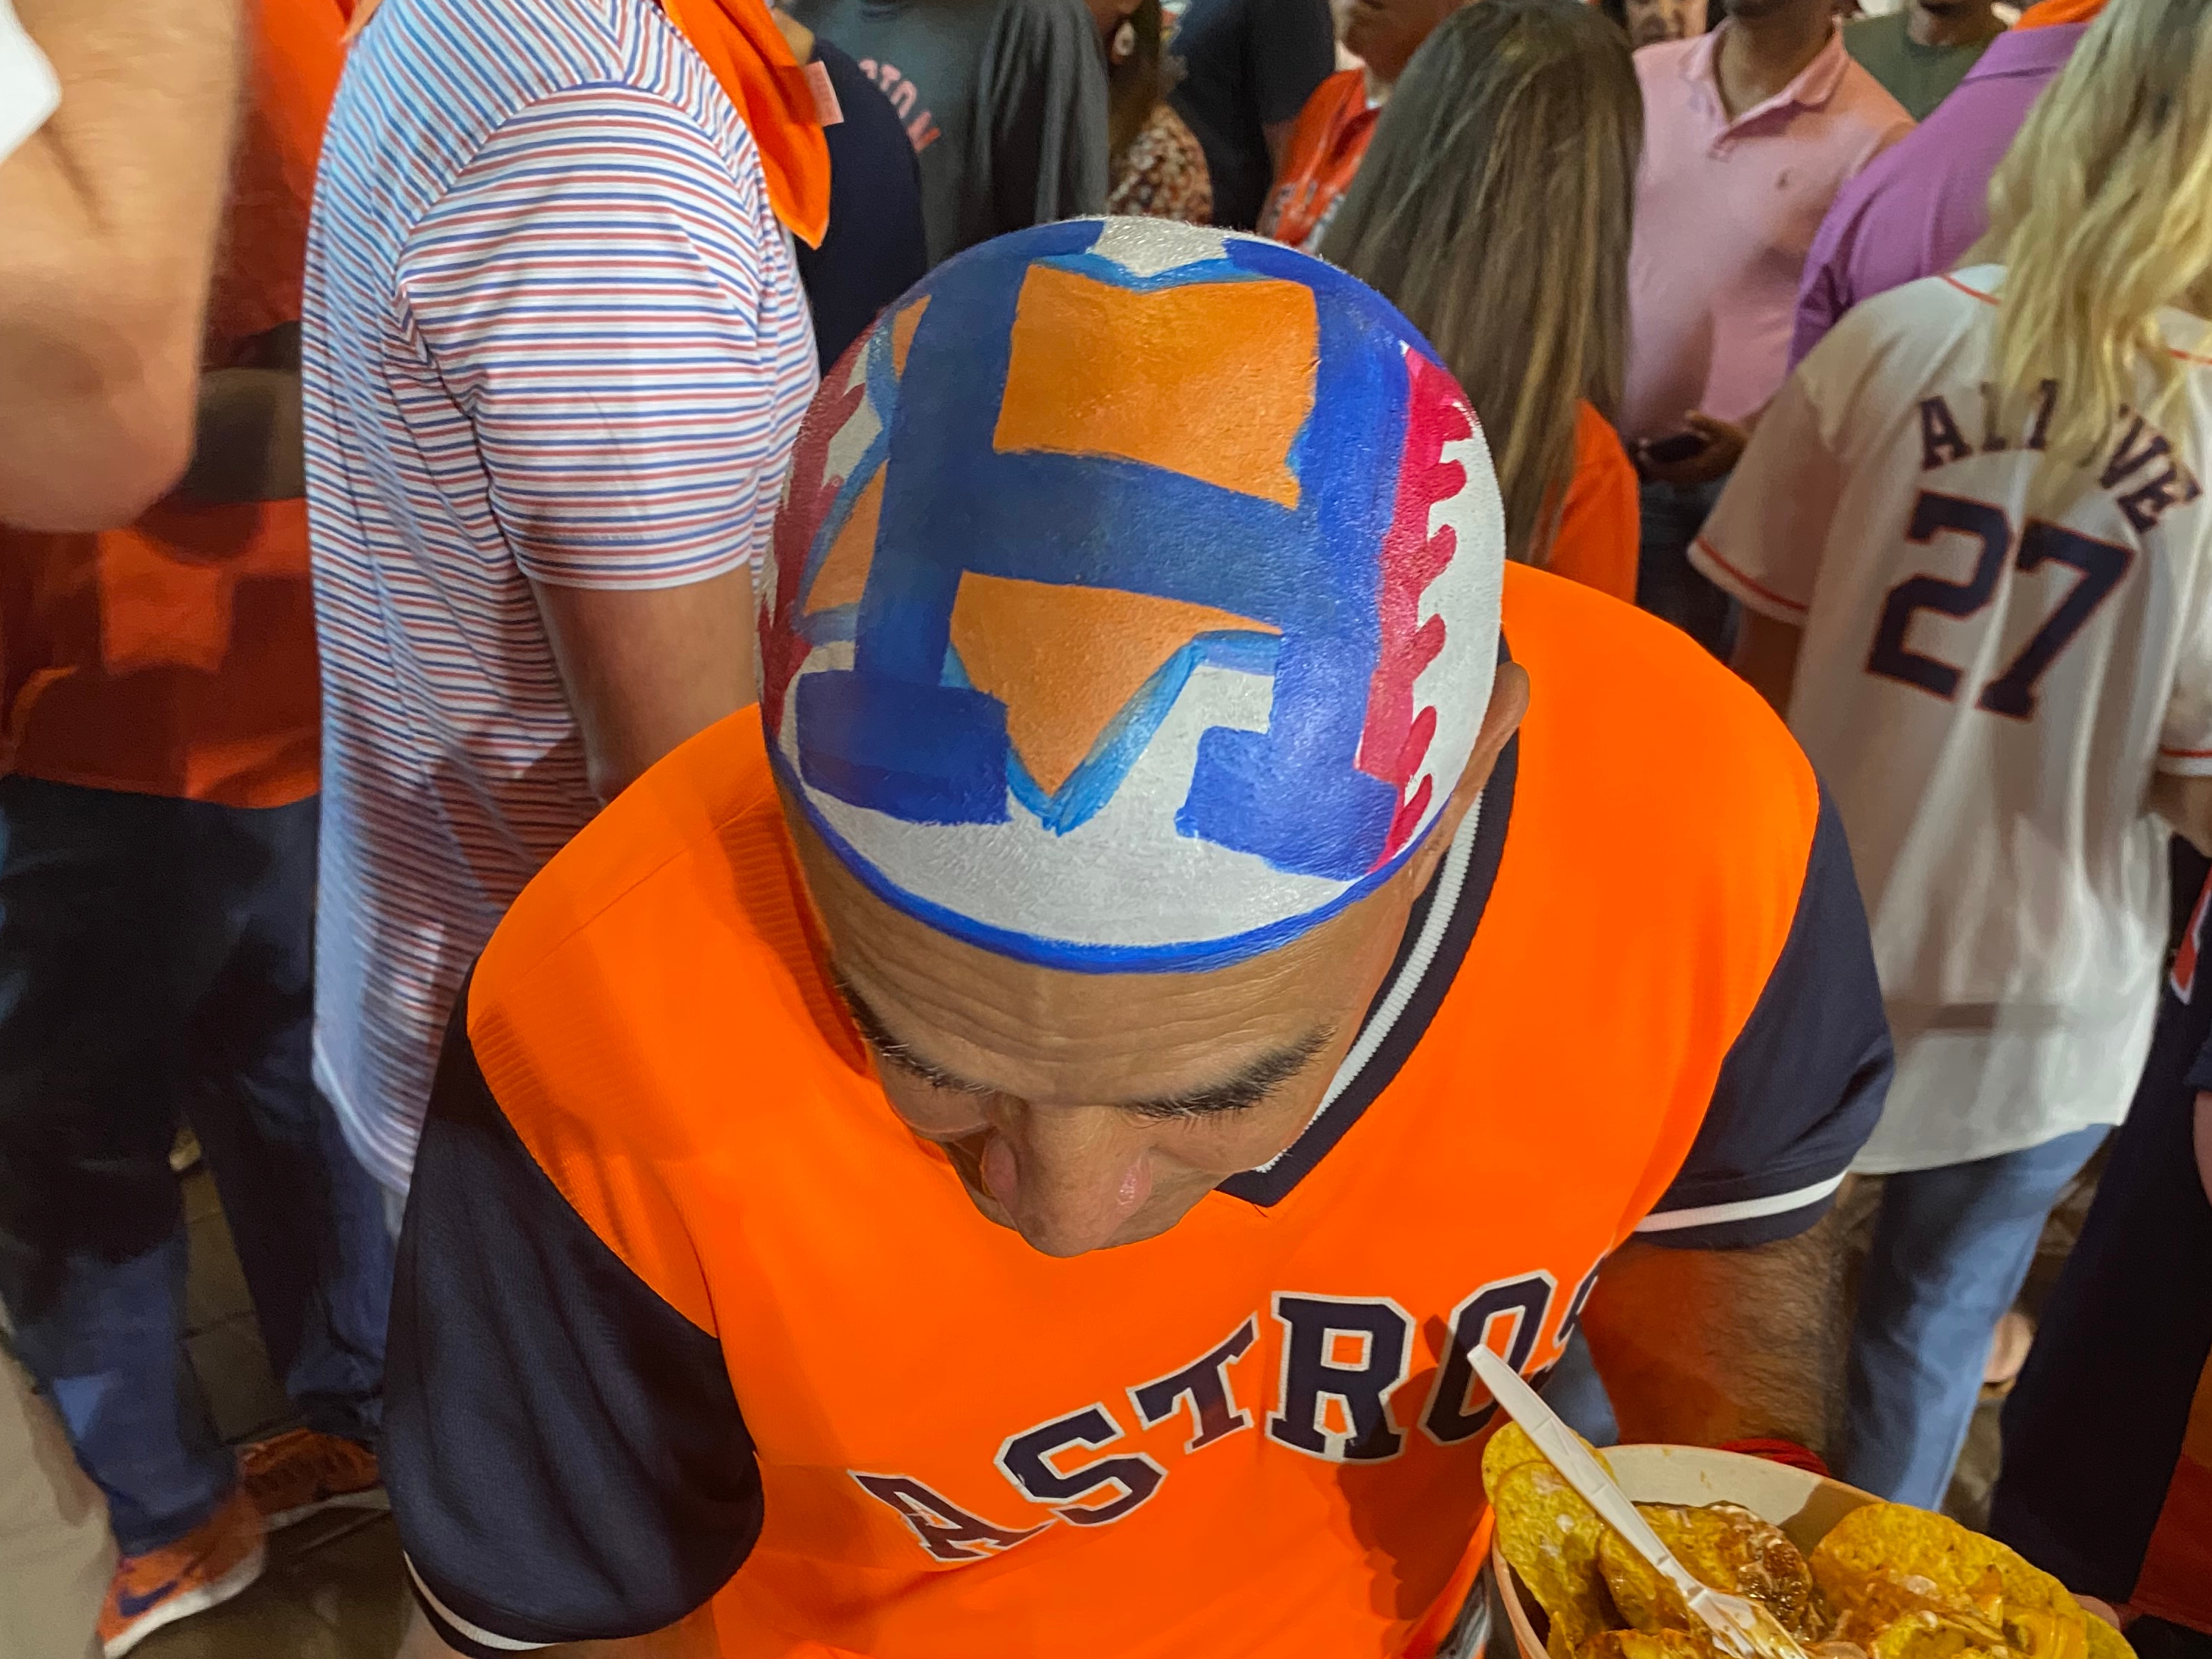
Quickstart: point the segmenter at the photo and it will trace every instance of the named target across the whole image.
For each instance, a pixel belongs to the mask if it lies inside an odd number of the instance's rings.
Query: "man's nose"
[[[981,1159],[984,1182],[1032,1246],[1050,1255],[1072,1256],[1105,1246],[1152,1193],[1146,1144],[1117,1113],[1105,1109],[1024,1107],[995,1124]]]

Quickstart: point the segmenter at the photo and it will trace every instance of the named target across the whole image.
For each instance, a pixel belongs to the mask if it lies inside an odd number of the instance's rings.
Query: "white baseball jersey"
[[[1885,1117],[1855,1168],[1884,1173],[1991,1157],[2124,1116],[2149,1041],[2166,927],[2166,829],[2142,805],[2155,770],[2212,775],[2212,503],[2203,489],[2212,442],[2212,355],[2203,324],[2174,313],[2164,320],[2187,380],[2149,419],[2127,411],[2085,460],[2045,447],[2051,414],[2069,389],[2050,384],[2007,410],[1986,396],[2003,272],[1993,265],[1917,282],[1862,304],[1810,355],[1767,410],[1692,558],[1751,609],[1804,629],[1790,723],[1838,804],[1867,903],[1899,1065]]]

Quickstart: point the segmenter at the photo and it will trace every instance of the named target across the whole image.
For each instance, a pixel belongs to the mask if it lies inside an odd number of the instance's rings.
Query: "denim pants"
[[[1688,550],[1718,501],[1726,479],[1702,484],[1680,486],[1646,479],[1640,486],[1640,544],[1637,597],[1638,606],[1684,629],[1724,661],[1732,651],[1740,617],[1736,601],[1689,564]]]
[[[79,1462],[106,1496],[118,1547],[133,1555],[173,1542],[210,1516],[235,1485],[234,1459],[219,1441],[183,1347],[186,1242],[179,1187],[167,1159],[180,1118],[194,1127],[223,1204],[270,1362],[309,1426],[375,1443],[392,1257],[378,1194],[310,1080],[311,951],[318,802],[251,810],[13,777],[0,780],[0,1296],[13,1319],[12,1346],[61,1416]]]
[[[2020,1291],[2051,1206],[2109,1132],[2094,1126],[2008,1155],[1886,1176],[1847,1361],[1847,1416],[1840,1478],[1880,1497],[1931,1510],[1941,1508],[1976,1407],[1996,1326]]]

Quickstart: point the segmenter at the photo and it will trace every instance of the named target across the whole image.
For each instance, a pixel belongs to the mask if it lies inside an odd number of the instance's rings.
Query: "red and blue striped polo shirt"
[[[696,582],[751,563],[767,542],[789,447],[817,377],[807,310],[786,238],[772,216],[752,138],[711,75],[650,0],[386,0],[355,44],[325,141],[310,240],[306,300],[306,397],[316,605],[325,696],[323,835],[317,965],[316,1072],[368,1164],[389,1188],[404,1187],[445,1019],[465,971],[515,893],[596,810],[581,744],[529,584],[636,589]]]

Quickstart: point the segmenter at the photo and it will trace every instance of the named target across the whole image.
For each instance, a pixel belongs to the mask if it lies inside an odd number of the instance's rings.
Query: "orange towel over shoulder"
[[[664,13],[702,58],[741,116],[757,146],[773,210],[780,222],[811,246],[818,246],[827,229],[830,197],[830,156],[811,83],[762,0],[662,0]]]

